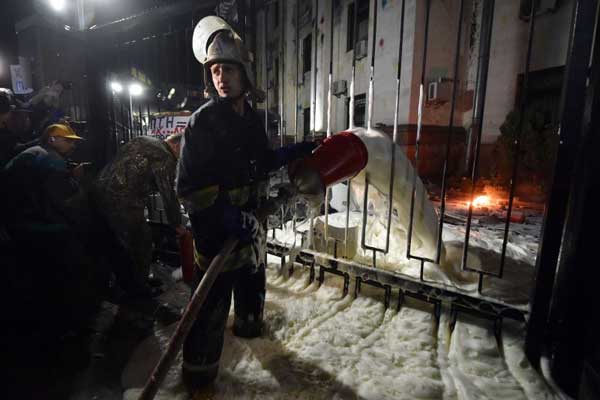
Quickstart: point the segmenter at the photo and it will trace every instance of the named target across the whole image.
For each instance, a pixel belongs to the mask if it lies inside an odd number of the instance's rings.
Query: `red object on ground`
[[[185,283],[192,283],[194,276],[194,254],[193,237],[191,231],[185,231],[187,232],[183,235],[178,238],[180,250],[180,260],[181,262],[183,279]]]
[[[368,152],[366,147],[360,138],[349,131],[343,131],[323,140],[322,144],[316,149],[312,155],[305,160],[307,166],[317,171],[324,188],[351,178],[355,176],[367,165],[368,159]]]
[[[526,219],[526,218],[523,212],[512,210],[510,218],[510,222],[522,224],[523,223],[525,223]],[[502,219],[505,220],[507,216],[507,212],[503,212],[501,215]]]

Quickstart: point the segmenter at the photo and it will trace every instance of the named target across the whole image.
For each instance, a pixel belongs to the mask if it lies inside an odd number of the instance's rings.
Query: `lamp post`
[[[118,82],[117,81],[113,81],[110,83],[110,87],[112,91],[113,95],[121,93],[123,89],[122,85]]]
[[[85,31],[85,0],[76,0],[77,22],[79,31]],[[56,12],[60,13],[64,12],[67,5],[67,0],[47,0],[50,7]]]
[[[134,124],[133,111],[133,97],[135,97],[140,96],[143,92],[143,87],[138,83],[131,83],[128,88],[129,97],[130,115],[130,120],[131,118],[130,125],[130,136],[133,136],[133,128]]]
[[[79,30],[81,31],[85,30],[85,16],[84,1],[86,0],[77,0],[77,6],[78,26]]]
[[[51,8],[58,12],[62,12],[64,9],[66,5],[65,0],[49,0],[48,2]]]
[[[121,143],[119,136],[116,119],[115,102],[115,96],[123,91],[123,88],[120,82],[116,81],[112,81],[108,84],[111,90],[111,114],[115,144],[115,148],[119,147]]]

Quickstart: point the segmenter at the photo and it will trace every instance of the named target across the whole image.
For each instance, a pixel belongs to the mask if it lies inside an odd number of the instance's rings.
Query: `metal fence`
[[[534,271],[535,281],[530,304],[512,304],[486,294],[486,278],[504,280],[512,216],[515,211],[515,194],[523,163],[525,119],[532,83],[532,52],[536,51],[536,27],[543,12],[536,1],[519,1],[522,23],[527,25],[525,46],[521,49],[520,86],[516,104],[516,134],[510,146],[513,155],[497,265],[474,266],[468,263],[473,233],[474,204],[470,201],[466,213],[460,270],[477,274],[476,290],[469,291],[425,279],[426,265],[440,263],[443,233],[446,228],[453,145],[458,131],[464,130],[457,121],[461,104],[468,100],[472,109],[467,147],[466,195],[472,199],[481,178],[482,144],[490,84],[502,78],[490,75],[491,41],[511,26],[502,28],[493,11],[500,3],[493,0],[459,0],[444,3],[457,18],[452,21],[454,36],[449,40],[450,90],[445,122],[439,123],[444,134],[442,142],[436,251],[431,258],[415,254],[413,242],[418,171],[428,156],[423,140],[427,119],[428,68],[438,49],[439,35],[432,35],[432,10],[437,0],[414,1],[404,0],[393,2],[397,10],[398,46],[394,51],[395,67],[388,79],[394,95],[377,93],[376,77],[390,73],[389,65],[379,64],[381,52],[375,45],[383,16],[379,14],[387,2],[369,0],[367,43],[372,45],[365,74],[359,75],[356,55],[359,36],[359,6],[352,8],[352,58],[340,58],[331,44],[341,42],[334,19],[339,17],[339,8],[349,6],[345,1],[298,0],[294,1],[249,1],[244,37],[256,56],[257,81],[267,89],[267,98],[262,106],[272,145],[278,145],[334,135],[335,121],[333,89],[339,64],[350,61],[347,119],[349,129],[355,128],[358,76],[366,76],[365,128],[372,129],[378,102],[385,96],[393,104],[391,137],[387,207],[384,211],[385,245],[377,246],[365,240],[365,231],[369,222],[368,203],[370,182],[366,180],[361,212],[362,249],[373,254],[371,263],[360,263],[344,257],[338,249],[348,243],[352,181],[346,182],[345,240],[333,240],[333,255],[317,251],[306,236],[298,254],[278,237],[285,224],[291,222],[294,232],[303,218],[314,229],[314,218],[307,215],[302,204],[281,212],[269,231],[268,251],[281,257],[282,265],[291,257],[311,270],[311,279],[322,281],[327,273],[344,279],[344,292],[357,294],[365,284],[381,288],[388,306],[397,292],[398,308],[408,296],[433,304],[437,314],[444,303],[449,303],[453,312],[470,312],[493,319],[499,324],[505,317],[529,320],[528,343],[535,343],[543,334],[548,316],[567,212],[567,204],[572,189],[569,185],[578,153],[591,49],[597,18],[597,1],[574,0],[561,6],[572,7],[559,106],[556,121],[558,142],[550,189],[545,200],[544,217]],[[191,53],[191,37],[194,24],[201,15],[183,16],[177,30],[163,27],[145,28],[111,35],[100,77],[107,102],[109,130],[115,148],[134,137],[148,133],[152,119],[164,112],[185,109],[192,111],[201,101],[202,73]],[[395,161],[402,149],[401,115],[415,115],[413,167],[415,172],[411,186],[405,258],[419,264],[419,276],[410,276],[381,268],[378,261],[390,250],[394,208]],[[476,54],[473,97],[464,96],[457,82],[466,79],[461,73],[461,54],[470,49]],[[412,79],[416,84],[417,101],[407,104],[402,102],[402,81]],[[301,99],[305,83],[301,78],[305,61],[310,68],[310,98],[305,108]],[[129,96],[126,79],[145,83],[147,89],[142,97]],[[410,42],[415,60],[413,72],[406,71],[406,55]],[[308,5],[314,10],[302,37],[299,28],[306,16],[303,10]],[[324,104],[324,129],[317,129],[317,103]],[[467,12],[478,9],[478,30],[473,31]],[[329,207],[325,206],[321,215],[325,222],[325,239],[329,240]],[[326,99],[317,99],[317,76],[325,87]],[[310,37],[310,57],[306,57],[301,46],[308,33]],[[120,94],[111,89],[110,82],[121,80],[123,90]],[[279,39],[274,49],[266,39],[276,32]],[[271,181],[277,183],[287,180],[282,172]],[[324,204],[330,204],[330,193],[326,191]],[[322,29],[325,18],[329,18],[329,29]],[[292,33],[286,23],[289,19],[295,27]],[[540,349],[533,346],[530,354],[539,354]],[[416,27],[422,27],[421,36],[415,35]],[[289,73],[296,77],[290,84]],[[291,61],[285,54],[294,54]]]
[[[503,223],[503,239],[497,266],[474,266],[468,263],[473,221],[473,202],[469,203],[465,222],[461,270],[478,274],[477,293],[467,292],[426,280],[424,272],[426,265],[440,263],[450,178],[451,148],[461,127],[457,123],[457,113],[464,96],[457,82],[461,81],[461,53],[467,51],[465,37],[471,35],[469,46],[477,46],[477,63],[471,122],[472,152],[466,176],[470,186],[467,195],[472,199],[480,178],[481,147],[487,101],[486,90],[495,77],[489,75],[491,38],[501,32],[494,17],[495,1],[458,0],[451,4],[457,19],[447,22],[455,25],[451,60],[451,90],[444,131],[440,184],[436,254],[430,257],[415,254],[413,246],[417,174],[412,179],[406,258],[420,263],[420,275],[415,279],[378,268],[378,259],[390,250],[390,233],[393,223],[394,166],[401,142],[400,121],[401,101],[402,82],[406,73],[405,46],[411,40],[407,35],[416,24],[423,27],[420,49],[417,45],[419,64],[413,73],[419,95],[409,111],[416,115],[413,165],[416,172],[427,161],[422,142],[425,127],[429,58],[435,56],[437,36],[430,35],[432,0],[422,2],[422,14],[407,14],[408,7],[416,7],[414,2],[404,0],[397,2],[399,31],[395,71],[388,79],[396,84],[390,150],[389,180],[385,221],[385,245],[379,247],[364,240],[370,216],[367,211],[370,183],[367,179],[362,206],[362,248],[372,253],[372,262],[357,269],[357,263],[338,255],[337,249],[322,266],[325,270],[353,272],[365,282],[384,282],[402,287],[417,284],[415,292],[438,303],[445,296],[462,300],[469,309],[488,309],[496,317],[508,314],[524,319],[529,309],[527,305],[514,305],[486,295],[485,278],[503,279],[514,208],[515,191],[519,176],[522,135],[526,121],[523,116],[527,107],[536,22],[539,15],[535,2],[521,3],[522,18],[527,20],[527,41],[523,50],[522,74],[517,106],[517,134],[512,145],[514,157],[510,174],[509,193]],[[309,138],[329,137],[334,133],[333,88],[338,61],[332,45],[340,33],[334,30],[334,18],[348,2],[321,2],[315,0],[290,2],[250,2],[244,35],[257,56],[255,64],[260,73],[259,82],[267,91],[266,102],[262,106],[272,145],[281,145]],[[108,103],[111,138],[116,148],[134,137],[148,134],[153,119],[165,112],[185,109],[192,111],[201,101],[202,72],[191,53],[192,27],[201,15],[194,15],[162,29],[145,27],[112,35],[102,75]],[[312,41],[310,48],[310,116],[303,116],[311,123],[308,130],[302,120],[301,92],[304,82],[299,81],[304,56],[301,52],[300,20],[306,17],[303,10],[308,4],[316,11],[309,22]],[[371,45],[367,68],[366,129],[372,128],[378,95],[375,84],[376,78],[387,70],[378,64],[377,46]],[[348,102],[349,129],[354,128],[356,105],[357,57],[352,55]],[[370,0],[367,41],[373,44],[382,28],[379,24],[383,3]],[[276,228],[282,228],[286,220],[296,224],[299,215],[282,211],[271,233],[270,251],[283,255],[290,251],[277,240]],[[325,130],[316,129],[317,75],[326,88],[325,115]],[[352,42],[356,44],[359,37],[359,7],[352,7]],[[138,81],[147,87],[142,97],[131,95],[127,86],[129,81]],[[479,30],[473,34],[466,12],[479,8]],[[316,253],[307,240],[303,248],[304,260],[312,266]],[[347,244],[350,207],[346,208],[345,243],[333,243],[334,250]],[[295,32],[291,34],[283,19],[285,15],[293,15]],[[324,207],[325,237],[328,241],[329,207]],[[276,32],[279,38],[275,49],[264,39]],[[559,118],[561,138],[568,130],[562,112]],[[296,81],[286,86],[286,71],[295,71]],[[292,114],[286,104],[292,90],[295,101]],[[347,183],[346,203],[350,204],[352,180]],[[120,80],[122,90],[120,94],[109,85]],[[571,82],[565,79],[562,91],[564,97]],[[329,29],[321,28],[325,17],[330,18]],[[583,62],[581,58],[569,57],[569,64]],[[326,191],[325,204],[329,204],[331,194]],[[546,219],[543,235],[547,235],[549,223]],[[295,52],[292,62],[284,54]],[[283,172],[274,182],[286,180]],[[323,72],[319,68],[323,65],[328,66]],[[542,242],[540,256],[544,257]]]
[[[414,254],[413,247],[417,174],[412,181],[406,258],[420,263],[420,274],[417,278],[378,268],[378,256],[388,253],[390,246],[390,231],[393,225],[394,161],[400,148],[398,112],[403,70],[403,46],[406,42],[407,25],[406,10],[409,1],[404,0],[399,3],[399,45],[396,56],[395,95],[394,119],[391,146],[392,161],[387,172],[390,177],[387,200],[385,246],[379,247],[365,242],[365,233],[370,216],[368,212],[369,184],[367,179],[362,206],[362,249],[372,252],[372,263],[360,264],[339,255],[337,249],[348,242],[350,206],[346,210],[345,242],[335,240],[333,254],[318,253],[308,239],[304,241],[298,260],[313,270],[311,277],[316,277],[315,268],[320,267],[320,279],[325,271],[343,277],[346,289],[353,276],[355,293],[360,290],[361,282],[383,287],[388,301],[392,288],[399,288],[401,297],[412,295],[433,303],[438,307],[442,301],[450,301],[454,310],[474,312],[500,320],[504,317],[529,319],[529,305],[510,304],[486,294],[485,278],[504,279],[512,217],[515,210],[515,194],[520,175],[526,110],[528,105],[536,23],[543,13],[536,2],[520,2],[521,17],[527,25],[527,38],[522,53],[520,94],[516,106],[516,135],[511,145],[513,158],[509,181],[507,205],[504,213],[502,238],[497,265],[472,266],[468,262],[473,231],[473,201],[468,204],[460,270],[478,274],[477,292],[468,291],[426,280],[423,272],[428,263],[436,264],[440,262],[449,184],[450,151],[455,132],[461,128],[456,123],[456,114],[459,101],[460,60],[465,44],[464,38],[471,26],[466,23],[465,9],[480,8],[480,28],[470,42],[478,43],[478,59],[471,120],[472,151],[467,177],[469,182],[468,197],[473,199],[480,178],[481,147],[487,101],[486,88],[496,77],[489,75],[492,38],[502,32],[494,15],[496,2],[492,0],[473,1],[465,0],[455,1],[450,7],[457,6],[457,19],[448,23],[455,25],[452,86],[446,128],[443,165],[441,175],[437,251],[432,258]],[[280,132],[298,142],[305,136],[300,128],[299,88],[304,84],[296,79],[294,87],[296,102],[293,115],[286,115],[286,108],[281,101],[285,96],[286,85],[273,88],[273,81],[285,81],[286,46],[292,46],[297,64],[287,69],[296,68],[296,78],[301,75],[298,71],[301,56],[300,7],[307,3],[312,4],[311,116],[310,136],[314,138],[320,134],[332,136],[332,85],[334,81],[334,65],[343,61],[335,58],[333,45],[325,46],[327,42],[334,43],[334,8],[340,7],[342,2],[313,2],[268,2],[256,12],[265,24],[257,27],[257,36],[267,37],[267,32],[279,32],[278,48],[267,49],[268,40],[262,40],[262,60],[260,52],[257,64],[266,65],[269,52],[279,53],[277,70],[263,66],[263,83],[268,91],[275,88],[279,101],[274,107],[267,97],[265,108],[275,108],[281,116]],[[536,292],[542,284],[552,292],[551,278],[554,274],[560,245],[555,242],[552,250],[543,242],[550,237],[559,238],[565,214],[556,215],[550,208],[561,207],[554,204],[564,182],[560,182],[572,167],[561,162],[561,155],[574,151],[575,142],[565,138],[577,136],[576,116],[567,118],[571,104],[582,105],[581,100],[565,106],[565,101],[574,89],[575,79],[566,72],[561,91],[563,107],[558,115],[560,143],[558,147],[553,185],[546,203],[546,211],[536,267]],[[413,164],[416,171],[424,160],[421,153],[427,85],[429,47],[439,39],[430,35],[432,0],[427,0],[423,3],[424,13],[412,23],[424,26],[419,67],[418,100],[414,106],[417,117],[415,150]],[[595,6],[574,2],[563,6],[573,6],[569,57],[563,61],[567,71],[588,66],[591,42],[585,44],[585,50],[575,55],[571,52],[584,35],[573,28],[577,26],[580,16],[576,11],[585,8],[591,13],[590,20],[595,20]],[[379,70],[376,44],[371,46],[368,69],[368,79],[366,128],[371,130],[377,95],[374,82]],[[282,265],[292,249],[277,238],[276,230],[292,218],[294,227],[301,216],[283,213],[271,228],[269,251],[282,257]],[[316,89],[319,74],[327,84],[326,132],[319,132],[315,129]],[[353,55],[349,95],[349,129],[354,128],[356,73],[357,57]],[[370,0],[369,33],[368,39],[372,44],[378,36],[378,15],[384,4]],[[285,20],[281,21],[288,7],[295,7],[295,37],[286,39]],[[358,7],[353,7],[353,42],[357,43],[358,27]],[[329,207],[325,206],[322,212],[325,223],[325,240],[329,240],[327,231]],[[594,22],[583,27],[588,38],[593,34]],[[348,181],[346,204],[350,205],[350,194],[353,181]],[[330,29],[322,28],[324,18],[330,18]],[[275,28],[273,24],[273,12],[280,20]],[[320,71],[319,66],[328,64],[328,71]],[[313,217],[310,217],[310,231],[314,229]],[[327,191],[324,201],[327,206],[330,199]],[[317,64],[318,52],[322,61]],[[285,128],[292,127],[293,134]]]

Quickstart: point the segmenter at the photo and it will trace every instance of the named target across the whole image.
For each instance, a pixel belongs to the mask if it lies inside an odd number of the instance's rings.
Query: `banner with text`
[[[164,140],[171,135],[179,132],[183,132],[187,126],[188,121],[191,113],[187,112],[179,112],[171,113],[167,112],[165,113],[159,113],[150,116],[148,135],[156,137]]]

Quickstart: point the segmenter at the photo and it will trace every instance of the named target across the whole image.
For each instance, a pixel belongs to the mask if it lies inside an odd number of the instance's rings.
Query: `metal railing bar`
[[[545,203],[544,216],[535,268],[535,279],[531,299],[531,316],[529,320],[525,343],[525,354],[535,364],[542,354],[545,346],[551,341],[547,335],[547,329],[552,326],[547,322],[554,316],[551,312],[552,301],[556,285],[558,268],[563,261],[565,233],[565,227],[573,222],[569,216],[569,208],[573,199],[572,189],[581,148],[587,131],[595,125],[587,108],[593,106],[593,100],[597,98],[598,82],[596,74],[598,70],[600,34],[598,27],[598,1],[578,0],[572,5],[569,39],[559,110],[559,131],[558,144],[553,167],[551,188]],[[593,50],[592,67],[590,72],[590,58]],[[581,192],[575,192],[575,198]]]
[[[312,40],[314,44],[313,47],[312,52],[311,89],[311,128],[312,140],[315,141],[316,129],[316,95],[317,87],[316,83],[318,76],[318,65],[317,60],[318,54],[317,49],[319,41],[317,35],[318,37],[318,26],[319,4],[319,0],[314,0],[313,25],[313,34]]]
[[[119,101],[120,105],[120,111],[121,117],[120,121],[122,129],[121,130],[121,138],[120,142],[122,142],[126,141],[127,135],[127,127],[124,122],[125,120],[125,112],[122,101]]]
[[[285,125],[284,121],[286,120],[285,105],[285,89],[286,85],[285,78],[285,59],[286,21],[286,2],[281,0],[279,2],[281,5],[280,10],[282,18],[279,23],[281,30],[279,44],[280,42],[280,56],[279,58],[281,63],[279,84],[281,92],[280,99],[280,114],[279,119],[280,131],[280,143],[282,148],[285,144]],[[282,174],[282,182],[283,180],[283,172]],[[275,17],[279,19],[279,16]]]
[[[460,59],[460,48],[462,33],[464,5],[464,0],[460,0],[458,19],[458,23],[454,62],[453,85],[451,99],[451,106],[445,152],[441,189],[440,220],[439,220],[435,262],[439,264],[441,256],[443,241],[442,242],[445,213],[448,166],[448,160],[450,156],[451,141],[454,128],[454,121],[456,106],[456,100],[458,89],[458,75]]]
[[[407,258],[410,259],[412,258],[411,252],[414,217],[416,194],[416,189],[419,161],[419,152],[420,138],[422,127],[422,118],[424,98],[424,91],[428,46],[429,28],[431,5],[431,0],[426,0],[425,7],[426,7],[425,14],[424,42],[423,49],[423,59],[421,69],[421,75],[419,89],[419,97],[417,117],[417,125],[415,149],[415,157],[414,172],[412,181],[411,200],[409,219],[409,224],[407,236]]]
[[[300,55],[299,34],[299,6],[300,0],[296,0],[295,7],[295,13],[296,11],[295,20],[295,62],[296,66],[295,83],[295,96],[294,119],[294,135],[295,133],[294,142],[297,144],[299,136],[298,128],[299,114],[298,110],[299,106],[299,75],[300,71],[299,67],[300,63],[299,59]]]
[[[481,36],[479,56],[479,62],[477,74],[477,82],[476,95],[474,101],[473,121],[472,124],[477,130],[477,134],[471,176],[471,186],[470,199],[474,197],[475,184],[478,177],[478,168],[485,106],[485,102],[490,54],[490,48],[494,15],[495,0],[485,0],[483,3],[481,29]],[[472,221],[473,205],[470,200],[465,231],[465,239],[461,264],[462,269],[468,271],[475,272],[480,274],[478,289],[481,294],[482,287],[482,278],[481,274],[486,274],[481,270],[467,267],[468,249]]]
[[[373,265],[376,265],[376,252],[380,252],[387,254],[389,250],[389,239],[391,230],[392,202],[392,196],[395,161],[395,144],[392,142],[392,155],[393,159],[391,167],[390,178],[390,182],[389,186],[391,190],[388,194],[388,207],[386,231],[386,244],[385,248],[380,248],[368,245],[367,246],[365,237],[367,220],[368,219],[367,210],[368,190],[369,184],[367,176],[365,174],[365,190],[363,204],[363,220],[361,244],[363,248],[373,251]],[[374,95],[375,54],[378,6],[377,1],[374,1],[374,15],[372,37],[372,46],[369,83],[369,102],[367,124],[367,130],[371,129]],[[397,120],[397,111],[394,118]]]
[[[144,131],[142,117],[142,106],[141,102],[138,102],[138,112],[139,130],[140,136],[146,135],[144,133]]]
[[[533,38],[535,29],[535,21],[536,17],[535,6],[535,2],[532,1],[529,22],[527,49],[521,95],[521,101],[519,107],[519,116],[517,128],[517,136],[514,145],[513,172],[512,170],[508,207],[506,214],[505,226],[501,253],[500,266],[498,277],[502,279],[506,258],[506,253],[508,241],[508,237],[513,206],[514,202],[514,198],[520,157],[519,155],[521,147],[521,139],[523,132],[523,128],[525,117],[526,106],[528,97],[529,74],[531,59]]]
[[[280,93],[279,110],[280,108],[279,117],[279,123],[280,145],[282,148],[285,144],[285,88],[286,84],[285,79],[285,44],[286,34],[285,36],[286,28],[286,2],[280,0],[279,3],[282,7],[279,7],[280,11],[282,17],[279,22],[280,29],[279,48],[280,54],[279,59],[281,64],[279,81]],[[280,217],[280,229],[283,231],[284,227],[285,209],[283,205],[280,208],[281,219]],[[280,170],[280,180],[283,185],[285,179],[285,170]],[[280,15],[276,15],[275,18],[279,19]]]
[[[330,22],[329,41],[330,45],[329,60],[328,85],[327,110],[327,126],[326,137],[331,137],[332,133],[331,124],[332,98],[333,67],[334,28],[333,30],[334,22],[333,16],[334,12],[334,2],[331,0],[330,15]],[[326,246],[329,244],[329,205],[330,199],[329,190],[325,189],[325,219],[324,234]]]
[[[339,272],[345,272],[352,276],[359,276],[364,280],[371,280],[394,287],[398,287],[402,289],[405,295],[425,299],[430,302],[445,300],[470,308],[479,308],[483,307],[487,310],[494,310],[499,315],[505,316],[513,319],[524,320],[529,310],[529,305],[511,304],[495,298],[479,294],[475,296],[458,288],[432,281],[422,282],[418,278],[396,272],[378,269],[353,261],[333,257],[329,255],[306,249],[303,249],[295,259],[302,264],[317,265],[317,257],[319,267],[323,266]],[[267,245],[269,253],[277,256],[288,251],[288,246],[268,241]]]
[[[115,105],[114,96],[111,91],[110,100],[110,110],[112,122],[112,129],[113,135],[115,142],[115,149],[118,148],[119,144],[116,119]]]
[[[264,123],[267,134],[269,130],[268,127],[269,94],[268,66],[268,58],[267,54],[268,50],[267,42],[268,22],[268,14],[269,6],[265,6],[263,10],[264,21],[263,26],[263,37],[264,67],[263,74],[264,72],[265,91],[264,114]]]
[[[357,30],[358,24],[357,25],[358,11],[358,0],[355,0],[353,8],[353,48],[351,76],[350,88],[349,115],[349,129],[352,130],[354,126],[355,88],[356,68],[356,44],[358,36]]]
[[[150,131],[151,127],[151,115],[150,106],[150,102],[146,102],[147,121],[147,131]]]
[[[342,277],[344,279],[343,292],[343,298],[348,294],[349,290],[350,277],[348,273],[339,271],[335,268],[326,267],[321,265],[319,267],[319,276],[318,280],[320,285],[324,282],[325,273],[329,273],[338,276]]]
[[[128,141],[129,141],[134,137],[133,134],[133,130],[132,115],[131,108],[129,108],[128,110],[127,108],[128,126]]]
[[[353,47],[352,62],[350,86],[349,113],[349,130],[354,129],[355,84],[356,74],[356,44],[358,35],[357,30],[358,6],[358,0],[355,0],[353,8]],[[346,181],[347,188],[346,197],[346,213],[344,237],[344,248],[346,257],[348,253],[349,222],[350,212],[351,186],[352,178]]]
[[[369,81],[368,106],[367,129],[370,130],[372,125],[373,104],[374,92],[374,85],[375,63],[376,41],[377,20],[378,12],[378,0],[373,0],[373,22],[372,41],[370,68]]]
[[[396,311],[399,312],[401,308],[404,303],[405,299],[404,290],[403,292],[402,288],[398,288],[398,301]]]
[[[396,149],[399,139],[398,127],[401,78],[403,55],[403,44],[405,16],[405,0],[402,0],[398,53],[398,58],[396,82],[396,88],[394,114],[394,123],[391,147],[390,184],[389,182],[388,205],[388,221],[386,237],[386,254],[389,250],[393,208],[393,195],[395,180],[395,175]]]
[[[368,279],[364,279],[359,276],[355,276],[355,284],[354,297],[356,298],[360,292],[362,283],[369,285],[373,287],[383,289],[384,291],[384,303],[385,309],[389,308],[391,300],[391,286],[388,284],[383,284],[375,280]]]
[[[361,247],[364,249],[370,250],[374,252],[378,252],[387,253],[387,249],[383,249],[373,246],[366,244],[366,230],[368,219],[368,191],[370,183],[369,181],[369,177],[368,173],[365,173],[365,186],[363,198],[362,217],[361,240]]]

